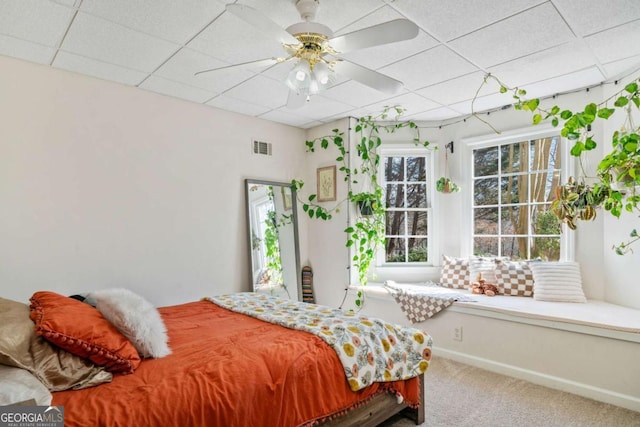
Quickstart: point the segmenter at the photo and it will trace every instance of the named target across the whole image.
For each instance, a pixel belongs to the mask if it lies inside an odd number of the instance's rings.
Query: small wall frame
[[[320,202],[336,201],[336,165],[316,169],[317,170],[317,201]]]

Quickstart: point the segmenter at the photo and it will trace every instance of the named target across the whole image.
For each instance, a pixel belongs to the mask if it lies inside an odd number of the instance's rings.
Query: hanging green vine
[[[347,197],[331,207],[317,203],[317,193],[310,194],[306,200],[300,200],[303,211],[313,218],[329,221],[346,201],[368,208],[366,214],[360,213],[355,221],[344,230],[346,237],[346,247],[351,248],[354,253],[351,262],[358,271],[359,283],[364,286],[368,283],[368,272],[375,259],[377,249],[385,243],[385,205],[384,190],[378,182],[378,172],[380,164],[379,148],[382,144],[382,134],[391,134],[401,129],[409,128],[414,132],[412,143],[427,148],[430,142],[421,140],[418,126],[412,121],[398,121],[405,110],[399,107],[388,107],[375,117],[371,115],[357,119],[355,128],[356,140],[354,148],[358,164],[352,167],[349,161],[350,148],[345,144],[344,133],[338,129],[333,129],[331,134],[306,141],[307,152],[314,152],[318,146],[322,149],[336,148],[338,153],[335,159],[339,166],[338,168],[349,188]],[[360,289],[356,295],[355,305],[360,309],[364,302],[364,294]],[[304,183],[298,179],[291,182],[292,187],[298,194]],[[363,190],[354,191],[352,186],[357,186]]]
[[[611,149],[597,165],[597,182],[592,185],[571,180],[560,188],[552,207],[555,214],[572,229],[576,228],[576,219],[591,220],[595,218],[595,207],[601,207],[618,219],[623,211],[640,214],[640,128],[633,123],[632,112],[640,110],[640,78],[636,78],[622,89],[599,104],[593,103],[587,104],[582,111],[572,111],[555,105],[550,108],[541,107],[540,98],[525,100],[526,91],[518,88],[509,88],[493,75],[487,73],[481,86],[493,80],[499,84],[501,93],[511,92],[515,102],[514,109],[531,112],[533,125],[549,120],[555,128],[562,123],[561,135],[573,143],[570,151],[571,155],[580,158],[581,175],[585,176],[583,165],[583,155],[597,147],[597,143],[591,130],[591,125],[598,120],[607,120],[618,111],[622,111],[626,116],[625,123],[620,131],[615,131],[611,138]],[[637,230],[633,229],[628,240],[612,247],[620,256],[632,250],[630,245],[640,240]],[[487,124],[495,130],[489,123],[473,113],[475,117]]]

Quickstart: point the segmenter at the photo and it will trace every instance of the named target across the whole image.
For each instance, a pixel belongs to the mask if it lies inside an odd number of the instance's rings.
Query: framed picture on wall
[[[319,202],[336,201],[336,165],[316,169],[317,170],[317,201]]]

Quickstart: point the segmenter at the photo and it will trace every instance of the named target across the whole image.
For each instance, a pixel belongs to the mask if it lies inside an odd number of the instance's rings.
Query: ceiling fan
[[[295,63],[285,81],[290,90],[287,104],[288,108],[299,108],[313,95],[329,87],[335,82],[337,75],[345,76],[372,88],[391,95],[399,92],[403,86],[402,82],[378,72],[343,59],[338,55],[356,50],[415,38],[419,31],[417,25],[406,19],[398,19],[365,28],[340,36],[334,37],[332,30],[324,25],[313,21],[319,4],[319,0],[292,0],[303,20],[284,29],[257,10],[243,4],[227,4],[226,10],[256,28],[266,36],[281,42],[288,57],[268,58],[196,72],[195,75],[233,68],[268,66],[280,63],[289,62]]]

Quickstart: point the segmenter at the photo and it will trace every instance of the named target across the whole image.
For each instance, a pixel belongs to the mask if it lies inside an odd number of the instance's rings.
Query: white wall
[[[53,290],[67,294],[114,286],[128,287],[159,305],[177,304],[224,292],[250,290],[250,284],[243,179],[254,178],[288,182],[304,173],[304,134],[302,130],[47,67],[0,57],[0,251],[0,296],[25,301],[35,290]],[[273,143],[273,157],[251,155],[252,137]]]

